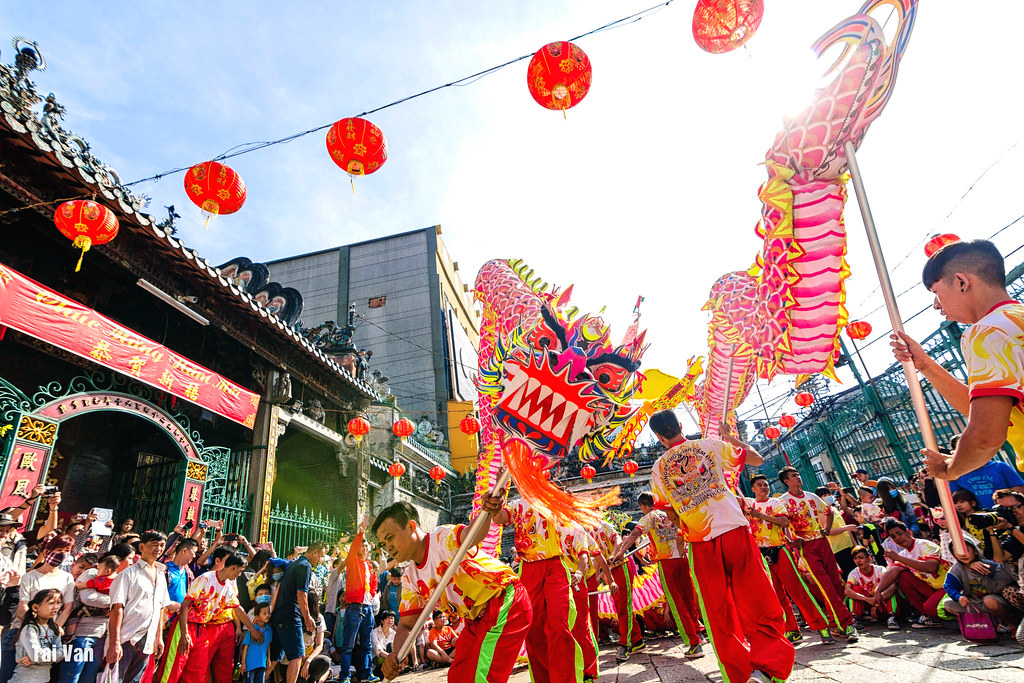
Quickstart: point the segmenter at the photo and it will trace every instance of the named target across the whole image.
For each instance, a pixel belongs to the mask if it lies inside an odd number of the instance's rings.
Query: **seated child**
[[[942,608],[948,613],[964,614],[971,606],[979,611],[992,614],[1004,627],[1016,628],[1021,616],[1000,594],[1005,587],[1013,584],[1013,579],[1000,563],[982,558],[979,542],[972,536],[965,534],[966,554],[953,553],[957,561],[950,569],[945,578],[944,587],[946,594],[942,601]],[[949,550],[953,552],[951,541]],[[989,571],[983,573],[984,567]]]
[[[111,556],[106,556],[99,561],[97,565],[97,574],[95,577],[83,582],[76,582],[75,587],[80,590],[88,588],[96,590],[101,593],[105,594],[109,594],[110,587],[114,578],[116,578],[119,562],[118,558]]]
[[[850,553],[856,566],[849,574],[845,587],[845,595],[850,599],[851,611],[858,618],[869,616],[878,622],[888,616],[887,625],[890,630],[897,630],[899,626],[896,620],[895,595],[897,588],[895,584],[889,586],[876,597],[875,592],[885,573],[885,569],[873,563],[870,552],[864,546],[855,546]]]
[[[451,664],[451,656],[454,652],[456,642],[458,637],[453,629],[449,626],[443,612],[436,609],[432,614],[433,624],[428,637],[429,643],[427,651],[427,658],[434,663],[446,666]]]

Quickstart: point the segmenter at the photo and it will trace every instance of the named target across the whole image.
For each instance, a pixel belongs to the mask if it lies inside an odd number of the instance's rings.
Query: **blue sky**
[[[439,223],[467,282],[490,257],[524,257],[547,281],[576,285],[576,300],[583,310],[606,309],[614,331],[624,329],[637,294],[645,295],[644,318],[652,345],[644,365],[681,373],[687,356],[706,352],[706,315],[699,310],[713,281],[725,272],[748,268],[760,244],[754,235],[763,158],[785,113],[795,114],[809,102],[813,70],[808,47],[819,35],[860,7],[851,0],[769,2],[762,27],[745,49],[717,57],[698,50],[690,34],[693,0],[679,0],[642,21],[580,40],[595,69],[592,91],[565,119],[536,105],[525,89],[525,60],[464,87],[444,90],[370,116],[388,138],[390,160],[377,174],[359,180],[353,197],[347,177],[326,155],[323,132],[228,161],[248,183],[248,201],[239,213],[214,219],[208,231],[182,191],[181,174],[141,186],[157,215],[170,203],[182,214],[178,235],[216,264],[241,254],[263,261]],[[0,58],[10,63],[9,37],[20,35],[38,41],[50,67],[34,81],[67,107],[65,125],[90,141],[96,154],[130,180],[205,160],[245,142],[275,139],[364,111],[528,53],[651,6],[651,0],[541,0],[528,2],[218,3],[93,2],[11,3],[0,18]],[[927,234],[952,231],[966,238],[987,237],[1024,213],[1019,187],[1024,161],[1019,122],[1022,103],[1012,33],[996,27],[1024,25],[1024,2],[998,0],[979,13],[953,2],[924,2],[889,106],[867,134],[859,158],[897,292],[917,282]],[[852,277],[848,284],[851,316],[858,319],[881,304],[852,186],[846,212]],[[1005,254],[1024,243],[1023,220],[995,238]],[[928,294],[920,286],[899,300],[905,318],[928,304]],[[927,312],[907,326],[912,333],[927,334],[940,320]],[[864,355],[876,373],[890,358],[879,342]],[[866,317],[880,334],[887,320],[883,309]],[[766,389],[766,397],[789,389],[785,377]],[[1010,267],[1024,260],[1024,249],[1008,259]]]

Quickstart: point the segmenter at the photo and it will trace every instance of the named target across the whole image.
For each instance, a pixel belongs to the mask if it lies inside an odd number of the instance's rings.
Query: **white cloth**
[[[171,604],[166,579],[166,570],[163,564],[156,563],[152,570],[156,576],[151,577],[147,572],[149,565],[144,561],[140,560],[116,576],[111,585],[109,593],[112,606],[119,604],[123,605],[120,639],[120,643],[131,642],[134,646],[145,637],[144,654],[152,654],[161,620],[162,609]]]
[[[395,637],[396,630],[393,625],[389,633],[385,635],[381,626],[377,626],[371,633],[372,654],[375,657],[385,658],[388,653],[387,646],[392,645]]]
[[[19,590],[19,602],[29,603],[40,590],[49,589],[55,589],[60,591],[63,604],[73,603],[74,599],[74,580],[69,573],[59,569],[55,569],[45,574],[36,570],[29,571],[21,579]],[[16,618],[12,621],[11,628],[16,629],[20,627],[23,620]]]

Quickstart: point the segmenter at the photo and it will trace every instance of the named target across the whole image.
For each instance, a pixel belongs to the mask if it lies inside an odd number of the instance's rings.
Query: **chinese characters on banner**
[[[0,323],[126,375],[160,390],[189,401],[250,428],[254,425],[259,396],[204,367],[72,300],[0,264]]]
[[[201,521],[200,517],[202,509],[203,494],[204,482],[187,481],[185,487],[179,522],[181,524],[186,524],[191,521],[192,523],[191,529],[194,530]]]
[[[32,490],[39,484],[44,483],[52,449],[56,438],[58,424],[30,415],[22,415],[18,423],[17,430],[0,485],[0,509],[20,506],[33,495]],[[34,506],[20,516],[20,531],[34,519],[40,500]]]

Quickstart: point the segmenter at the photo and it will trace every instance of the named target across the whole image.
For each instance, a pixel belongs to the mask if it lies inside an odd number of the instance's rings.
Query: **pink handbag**
[[[987,643],[996,642],[999,638],[995,623],[990,614],[982,612],[970,604],[966,613],[958,615],[958,621],[962,636],[968,641],[978,643]]]

